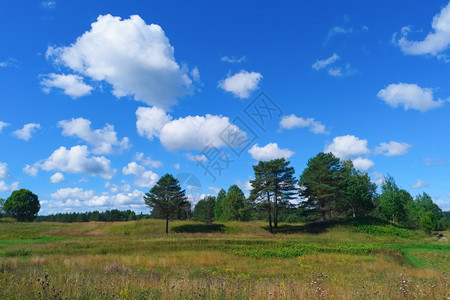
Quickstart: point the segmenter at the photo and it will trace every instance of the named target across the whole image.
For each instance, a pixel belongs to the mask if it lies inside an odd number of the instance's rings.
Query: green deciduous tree
[[[208,224],[213,222],[214,218],[214,210],[216,201],[216,197],[212,196],[208,196],[203,199],[202,199],[195,205],[192,220],[208,223]]]
[[[368,215],[374,208],[374,204],[373,202],[376,196],[376,184],[372,183],[367,173],[360,172],[354,168],[352,161],[348,160],[341,163],[342,167],[339,177],[340,183],[340,190],[336,202],[336,210],[345,216],[350,216],[354,217]]]
[[[145,194],[144,199],[145,203],[154,210],[157,210],[158,214],[162,216],[166,221],[165,231],[168,235],[168,226],[170,218],[176,215],[177,211],[182,208],[189,206],[190,211],[190,204],[187,200],[187,198],[185,195],[185,191],[181,189],[179,182],[172,174],[166,174],[160,178],[156,184],[150,191],[151,192]]]
[[[388,175],[385,178],[381,188],[382,192],[379,198],[379,210],[382,216],[393,223],[400,222],[405,222],[407,219],[407,209],[408,203],[413,201],[411,195],[405,190],[399,188],[395,182],[394,178]]]
[[[238,220],[245,221],[244,215],[246,203],[246,199],[244,194],[240,188],[236,185],[232,185],[228,190],[225,197],[221,202],[222,212],[221,221],[227,221]]]
[[[321,218],[323,222],[333,217],[333,209],[340,190],[340,173],[341,167],[340,160],[331,153],[325,153],[321,152],[314,157],[308,160],[307,167],[302,174],[299,181],[300,191],[300,195],[303,199],[301,206],[307,210],[309,214],[313,214]]]
[[[223,211],[222,204],[223,199],[226,197],[226,191],[223,189],[221,189],[218,194],[216,200],[215,206],[214,209],[214,220],[217,221],[222,221],[222,215]]]
[[[10,197],[8,197],[4,203],[3,208],[7,215],[13,217],[22,222],[27,221],[33,221],[40,209],[40,204],[37,196],[30,191],[25,189],[21,189],[19,190],[13,191]]]

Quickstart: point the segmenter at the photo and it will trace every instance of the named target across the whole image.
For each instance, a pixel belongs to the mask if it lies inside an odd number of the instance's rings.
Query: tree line
[[[279,222],[297,222],[320,221],[326,222],[340,218],[371,216],[381,218],[395,224],[415,229],[420,228],[428,232],[450,228],[450,212],[443,212],[425,192],[413,198],[406,190],[399,188],[392,176],[386,176],[381,186],[381,193],[377,193],[377,185],[371,181],[369,175],[356,169],[350,160],[341,160],[330,153],[321,152],[309,160],[298,180],[295,176],[295,168],[283,158],[260,162],[253,166],[254,179],[250,181],[251,187],[250,194],[247,198],[237,185],[232,185],[226,192],[223,188],[216,196],[207,196],[199,201],[193,210],[184,190],[180,186],[179,182],[172,174],[165,174],[144,197],[144,201],[151,209],[150,215],[137,215],[129,210],[125,211],[113,210],[102,212],[68,213],[37,217],[39,221],[75,222],[98,221],[123,221],[150,218],[164,219],[167,234],[169,220],[183,220],[190,219],[207,223],[233,221],[265,220],[271,232],[277,231]],[[0,201],[0,213],[14,217],[20,221],[32,221],[39,210],[37,196],[26,190],[13,191],[8,199]],[[24,203],[30,204],[26,210]]]
[[[208,196],[197,203],[191,215],[190,205],[176,178],[169,174],[163,176],[144,198],[146,203],[153,209],[151,216],[166,219],[166,234],[170,219],[191,219],[208,223],[230,221],[267,220],[270,232],[276,231],[279,222],[321,221],[325,222],[341,218],[372,216],[384,219],[392,223],[415,229],[420,228],[428,232],[450,228],[449,212],[443,212],[432,200],[428,194],[422,193],[413,198],[406,190],[399,188],[392,176],[386,176],[381,186],[381,193],[377,194],[377,185],[371,181],[369,175],[356,169],[350,160],[341,160],[330,153],[320,153],[308,160],[307,166],[297,180],[294,175],[295,171],[288,161],[283,158],[260,162],[253,167],[254,179],[250,181],[252,188],[247,199],[238,185],[233,185],[226,191],[222,189],[217,196]]]

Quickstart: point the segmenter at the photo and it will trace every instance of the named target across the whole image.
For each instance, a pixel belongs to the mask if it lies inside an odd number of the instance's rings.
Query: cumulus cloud
[[[4,128],[10,125],[11,124],[9,124],[5,122],[0,121],[0,134]]]
[[[165,111],[157,107],[140,107],[136,110],[136,114],[137,120],[136,125],[138,134],[147,138],[153,141],[153,137],[158,137],[161,130],[165,124],[169,123],[172,119],[172,117],[168,115]]]
[[[135,177],[134,184],[139,187],[145,187],[149,188],[153,187],[156,183],[159,177],[157,174],[149,170],[146,170],[145,167],[144,167],[140,165],[135,162],[131,162],[125,167],[123,167],[122,172],[125,175],[134,175]]]
[[[41,129],[41,125],[37,123],[27,123],[29,124],[25,124],[23,128],[15,131],[12,133],[18,138],[27,141],[32,137],[32,133],[34,133],[37,129]]]
[[[23,171],[27,174],[31,176],[37,176],[38,172],[38,169],[36,165],[29,165],[27,164],[23,169]]]
[[[408,39],[408,35],[411,30],[410,26],[403,27],[401,33],[400,38],[396,41],[396,34],[394,34],[394,38],[403,53],[411,55],[423,55],[427,54],[435,56],[438,55],[449,48],[450,42],[450,3],[434,16],[431,25],[432,29],[422,41],[413,41]]]
[[[110,161],[102,156],[91,156],[86,146],[81,146],[74,146],[68,149],[62,146],[58,149],[54,151],[50,157],[43,161],[35,164],[34,167],[38,167],[47,171],[55,171],[79,174],[88,174],[94,176],[100,176],[106,179],[110,179],[115,172],[115,170],[111,170]]]
[[[0,181],[0,192],[5,193],[11,192],[18,189],[19,185],[19,182],[13,182],[12,184],[8,185],[5,181],[1,180]]]
[[[352,162],[355,168],[363,171],[367,171],[371,169],[374,165],[374,163],[372,160],[365,158],[359,157],[354,159],[353,158]]]
[[[428,187],[429,185],[430,184],[419,179],[416,183],[411,186],[411,188],[416,189],[422,188],[424,187]]]
[[[247,135],[235,125],[230,123],[229,118],[221,116],[207,114],[206,116],[189,116],[172,121],[164,125],[159,136],[161,142],[168,150],[173,151],[180,149],[188,149],[203,150],[209,145],[213,145],[216,147],[221,147],[226,145],[224,140],[221,138],[221,134],[225,129],[230,130],[244,137]]]
[[[329,133],[326,130],[325,126],[321,122],[317,121],[313,118],[309,118],[305,119],[297,116],[293,114],[292,114],[288,116],[283,116],[282,120],[280,122],[280,126],[282,129],[305,128],[309,128],[310,131],[317,134],[325,134]]]
[[[91,130],[91,121],[83,118],[79,118],[75,119],[73,118],[70,120],[63,120],[58,123],[58,127],[63,128],[62,134],[65,136],[75,136],[80,138],[93,146],[92,154],[109,154],[113,153],[113,147],[117,147],[120,151],[129,148],[129,140],[126,136],[122,140],[118,140],[117,134],[114,130],[114,126],[108,124],[102,129]]]
[[[65,178],[63,174],[59,172],[56,173],[50,177],[50,182],[53,183],[57,183],[61,182],[65,180]]]
[[[231,76],[229,75],[226,79],[219,81],[218,87],[228,92],[231,92],[234,96],[239,98],[244,99],[249,97],[251,92],[252,92],[258,88],[258,85],[263,76],[259,73],[255,72],[248,72],[244,70],[239,71],[241,72],[235,74]]]
[[[175,61],[173,48],[161,27],[155,24],[147,25],[140,16],[135,15],[123,20],[119,17],[108,15],[99,15],[96,22],[91,24],[91,29],[82,35],[70,46],[57,48],[49,47],[46,54],[46,58],[51,58],[57,63],[68,67],[79,74],[96,81],[105,81],[112,85],[112,92],[117,98],[131,96],[138,101],[164,108],[168,108],[176,103],[178,98],[188,94],[192,87],[192,81],[189,77],[187,68],[183,68]]]
[[[165,148],[171,151],[182,149],[191,150],[189,149],[202,150],[212,143],[216,147],[221,147],[225,145],[224,141],[220,136],[222,132],[226,129],[233,131],[243,137],[246,137],[245,132],[241,131],[236,125],[231,124],[228,117],[213,115],[208,114],[204,116],[193,116],[181,117],[175,120],[163,110],[156,107],[149,108],[147,107],[139,107],[136,112],[137,119],[136,124],[138,134],[151,140],[155,137],[158,137]]]
[[[380,143],[380,145],[375,148],[375,154],[382,154],[386,156],[400,156],[406,154],[411,147],[412,146],[406,143],[401,143],[393,141],[388,142],[390,143]]]
[[[152,168],[159,168],[163,166],[163,164],[161,161],[153,160],[152,160],[150,156],[146,157],[145,157],[144,153],[140,152],[137,152],[135,156],[136,161],[140,161],[143,165],[148,166]]]
[[[129,184],[125,184],[121,186],[116,184],[111,184],[110,182],[106,182],[105,185],[106,188],[109,188],[110,191],[114,193],[125,192],[126,192],[130,191],[131,187],[131,185]]]
[[[224,56],[221,58],[221,62],[222,61],[230,63],[240,63],[245,61],[246,60],[246,56],[245,55],[241,57],[240,58]]]
[[[415,84],[399,83],[397,84],[391,84],[386,87],[378,92],[377,96],[384,101],[390,106],[395,108],[401,106],[406,110],[411,109],[415,109],[423,112],[442,106],[444,103],[444,101],[440,99],[434,100],[433,93],[432,89],[426,88],[422,88]]]
[[[88,85],[83,82],[83,78],[77,75],[69,74],[58,74],[50,73],[41,81],[42,89],[45,93],[49,94],[52,88],[58,88],[63,90],[63,93],[69,96],[74,99],[91,94],[92,87]]]
[[[342,159],[346,159],[355,158],[365,154],[369,154],[371,152],[368,148],[368,141],[363,139],[359,139],[358,137],[351,135],[346,135],[344,136],[339,136],[334,138],[332,143],[325,148],[325,152],[327,153],[331,152],[337,157]]]
[[[10,177],[10,172],[8,166],[8,164],[6,163],[0,162],[0,179],[5,179]]]
[[[253,145],[248,151],[253,158],[257,160],[266,161],[267,161],[279,158],[283,158],[288,159],[293,155],[294,155],[294,152],[288,149],[280,149],[277,143],[270,143],[265,146],[260,148],[258,144]]]
[[[177,163],[172,166],[177,170],[179,170],[181,166],[179,165],[181,164]]]
[[[68,188],[58,189],[55,193],[51,194],[51,200],[41,200],[41,210],[47,213],[55,213],[63,211],[80,211],[78,212],[97,210],[103,211],[107,209],[112,209],[114,208],[122,210],[127,209],[141,209],[145,208],[145,204],[143,200],[144,193],[142,191],[134,190],[131,192],[122,192],[112,195],[106,192],[100,195],[96,195],[94,190],[85,190],[76,186],[75,188]]]

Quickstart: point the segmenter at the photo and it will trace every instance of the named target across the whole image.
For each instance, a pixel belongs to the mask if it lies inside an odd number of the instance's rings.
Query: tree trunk
[[[278,211],[277,200],[277,196],[275,196],[274,201],[274,228],[277,229],[278,227]]]
[[[168,226],[169,222],[169,218],[167,215],[166,220],[165,233],[168,234]]]
[[[267,199],[268,211],[268,215],[269,225],[270,233],[273,233],[272,222],[272,215],[271,208],[270,195],[268,191],[267,193]]]
[[[272,219],[270,206],[269,205],[268,212],[269,214],[268,215],[269,225],[270,233],[273,233],[272,223]]]

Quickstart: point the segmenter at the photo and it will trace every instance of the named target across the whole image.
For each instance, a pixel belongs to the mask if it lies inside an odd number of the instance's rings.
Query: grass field
[[[371,223],[345,223],[321,225],[281,224],[277,234],[269,234],[264,223],[259,221],[244,223],[236,222],[208,225],[185,221],[170,222],[170,235],[165,236],[163,220],[142,220],[129,222],[103,223],[28,223],[0,222],[0,299],[370,299],[450,299],[450,244],[418,231],[411,231],[390,225]],[[450,237],[450,232],[444,232],[444,237]]]

